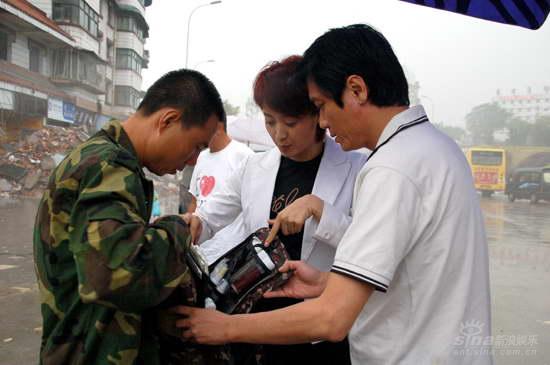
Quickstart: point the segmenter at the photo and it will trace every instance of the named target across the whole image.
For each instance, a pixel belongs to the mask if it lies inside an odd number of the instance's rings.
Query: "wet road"
[[[495,363],[499,365],[534,364],[550,365],[550,202],[531,205],[526,201],[507,202],[504,197],[498,195],[492,198],[480,200],[485,216],[490,256],[491,286]],[[35,364],[40,343],[41,323],[32,258],[32,230],[37,201],[26,200],[19,202],[0,201],[0,316],[0,365],[18,365]]]
[[[495,363],[508,365],[529,364],[545,365],[550,364],[550,203],[544,202],[534,205],[525,200],[509,202],[502,195],[491,198],[481,198],[481,206],[484,212],[490,257],[491,288]]]

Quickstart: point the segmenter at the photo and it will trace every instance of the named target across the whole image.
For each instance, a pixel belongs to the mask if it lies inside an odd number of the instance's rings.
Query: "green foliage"
[[[537,119],[534,125],[532,125],[532,134],[531,132],[532,140],[532,144],[540,146],[550,146],[550,116],[542,116]]]
[[[520,146],[528,144],[528,140],[530,133],[531,126],[529,123],[518,117],[513,117],[508,121],[508,125],[509,137],[506,143],[509,145],[516,145]]]
[[[225,111],[227,115],[237,115],[239,112],[240,108],[241,107],[237,106],[232,105],[227,99],[223,101],[223,106]]]
[[[501,130],[507,127],[507,122],[512,116],[509,112],[505,110],[496,103],[486,103],[474,107],[466,116],[466,125],[468,130],[472,137],[472,142],[475,144],[494,144],[494,139],[493,135],[496,131]]]
[[[466,132],[463,128],[455,126],[451,126],[445,125],[441,123],[436,123],[435,126],[450,137],[459,142],[463,141],[464,138],[466,134]]]

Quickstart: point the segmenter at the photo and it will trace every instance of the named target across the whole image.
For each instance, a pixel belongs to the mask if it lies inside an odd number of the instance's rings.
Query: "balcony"
[[[72,49],[59,49],[54,51],[53,62],[53,67],[51,81],[61,86],[75,86],[80,87],[94,94],[105,94],[105,81],[106,65],[92,53],[87,51]]]

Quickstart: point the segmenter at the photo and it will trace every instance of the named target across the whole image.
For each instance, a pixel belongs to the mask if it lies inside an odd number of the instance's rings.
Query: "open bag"
[[[192,247],[188,252],[187,262],[194,274],[199,298],[203,299],[206,307],[213,307],[225,313],[248,313],[252,307],[263,295],[267,291],[280,287],[290,278],[291,273],[280,273],[279,269],[289,257],[283,243],[277,237],[266,248],[263,243],[269,232],[269,228],[261,228],[249,236],[242,242],[208,266],[196,247]]]

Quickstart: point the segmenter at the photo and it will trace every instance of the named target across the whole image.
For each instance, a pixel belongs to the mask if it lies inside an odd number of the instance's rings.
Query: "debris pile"
[[[89,136],[80,128],[68,128],[52,126],[47,126],[39,130],[27,131],[16,143],[5,143],[0,145],[0,197],[17,197],[22,196],[39,197],[46,185],[52,170],[74,146],[86,140]]]
[[[146,170],[145,171],[147,178],[153,181],[155,191],[159,200],[161,215],[178,214],[179,203],[179,197],[180,183],[178,177],[175,175],[170,175],[158,176]]]
[[[28,131],[17,142],[0,144],[0,198],[35,197],[40,197],[46,186],[52,170],[61,162],[66,154],[77,145],[89,138],[82,128],[68,128],[53,126],[47,126],[42,129],[35,131]],[[161,205],[162,214],[175,214],[178,210],[179,182],[175,176],[168,175],[160,177],[148,172],[147,177],[153,180]]]

